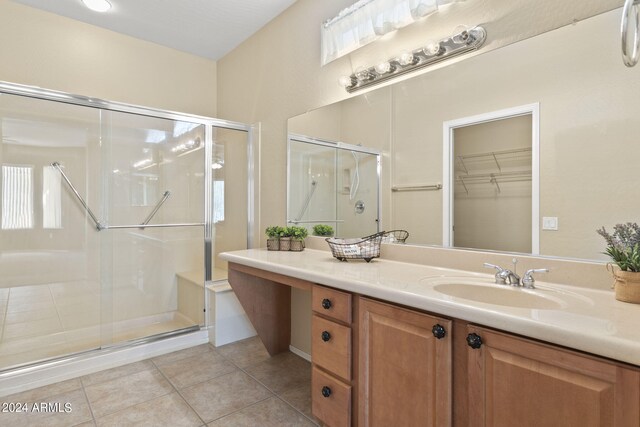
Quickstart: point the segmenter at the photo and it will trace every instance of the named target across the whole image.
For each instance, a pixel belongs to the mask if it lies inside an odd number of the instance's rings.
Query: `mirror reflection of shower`
[[[337,236],[346,235],[359,235],[364,236],[378,232],[380,178],[378,172],[380,156],[377,151],[365,147],[290,134],[288,144],[288,194],[287,223],[306,226],[310,232],[315,224],[325,224],[333,227]],[[357,207],[368,206],[366,210]]]

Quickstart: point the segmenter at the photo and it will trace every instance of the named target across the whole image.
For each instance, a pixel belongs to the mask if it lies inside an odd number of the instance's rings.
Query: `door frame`
[[[458,128],[526,115],[531,115],[532,119],[532,207],[531,211],[532,219],[532,244],[531,253],[537,256],[540,252],[540,187],[539,179],[540,175],[539,142],[540,103],[533,103],[448,121],[443,122],[443,232],[442,243],[444,247],[451,247],[453,239],[453,203],[455,179],[453,175],[454,169],[453,145],[454,141],[454,130]]]

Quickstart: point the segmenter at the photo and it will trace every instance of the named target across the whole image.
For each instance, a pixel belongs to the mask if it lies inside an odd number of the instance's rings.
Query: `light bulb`
[[[338,81],[340,85],[341,86],[345,88],[353,86],[355,82],[353,80],[351,76],[348,76],[344,75],[346,76],[341,76]]]
[[[385,74],[394,71],[395,67],[393,67],[389,61],[381,61],[377,63],[375,67],[375,71],[379,74]]]
[[[99,12],[105,12],[111,9],[111,4],[106,0],[82,0],[86,7],[94,11]]]
[[[365,66],[359,66],[355,71],[355,75],[358,80],[362,82],[365,81],[369,80],[373,77],[368,68],[363,67]]]
[[[427,56],[438,56],[444,53],[444,49],[442,47],[440,42],[438,41],[429,41],[424,48],[423,51]]]
[[[468,43],[474,39],[470,36],[467,25],[460,25],[454,28],[452,37],[452,41],[457,44],[464,44]]]
[[[406,66],[414,64],[416,63],[413,53],[404,51],[400,55],[398,61],[402,66]]]

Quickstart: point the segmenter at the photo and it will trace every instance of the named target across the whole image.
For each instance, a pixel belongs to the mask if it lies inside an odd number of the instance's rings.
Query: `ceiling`
[[[11,0],[11,1],[46,11],[168,47],[214,60],[218,60],[236,47],[295,2],[295,0],[108,0],[113,5],[108,13],[97,13],[86,8],[80,0]]]

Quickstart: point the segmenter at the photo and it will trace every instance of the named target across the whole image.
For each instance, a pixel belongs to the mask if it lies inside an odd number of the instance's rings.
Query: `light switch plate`
[[[558,229],[558,218],[556,217],[543,217],[543,224],[542,229],[544,230],[548,230],[557,231]]]

